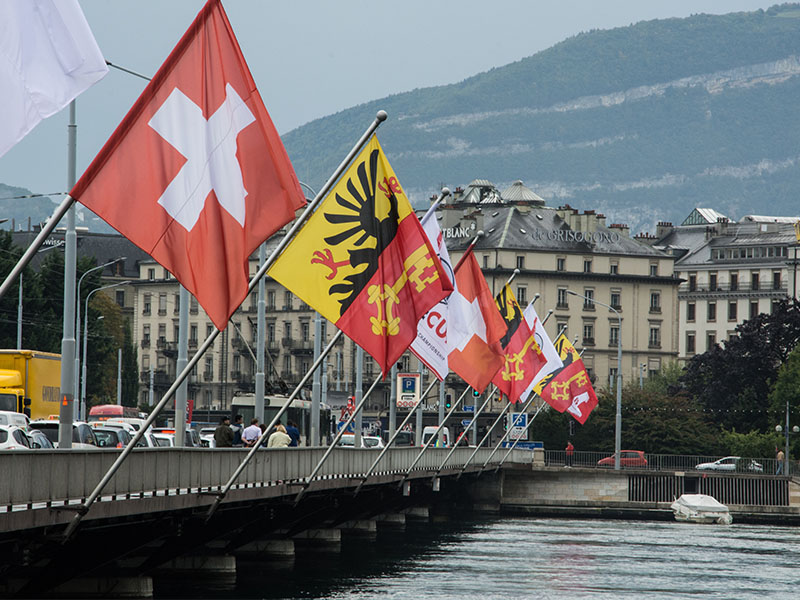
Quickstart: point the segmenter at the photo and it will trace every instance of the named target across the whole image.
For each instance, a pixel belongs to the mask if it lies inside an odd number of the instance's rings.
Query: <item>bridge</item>
[[[674,468],[613,470],[563,465],[563,454],[513,450],[503,462],[504,452],[492,454],[492,448],[479,448],[470,462],[474,448],[456,448],[442,469],[448,449],[431,448],[415,465],[419,448],[391,448],[367,478],[377,452],[369,449],[335,448],[313,479],[309,477],[327,448],[292,448],[258,451],[211,517],[208,510],[247,451],[236,449],[159,448],[134,450],[67,541],[64,532],[81,505],[118,455],[117,450],[0,452],[0,573],[0,595],[15,597],[126,597],[145,597],[152,593],[153,578],[185,575],[235,579],[237,560],[269,561],[292,556],[299,546],[336,546],[345,535],[371,534],[384,527],[401,528],[410,520],[450,515],[459,510],[512,514],[672,519],[669,503],[683,492],[710,493],[730,505],[736,521],[800,522],[800,482],[791,478],[752,474],[702,474]]]

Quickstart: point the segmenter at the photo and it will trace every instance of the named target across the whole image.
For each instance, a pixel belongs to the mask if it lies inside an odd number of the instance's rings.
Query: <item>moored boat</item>
[[[722,504],[712,497],[704,494],[684,494],[673,502],[671,506],[677,521],[681,521],[697,523],[731,524],[733,520],[730,514],[728,507]]]

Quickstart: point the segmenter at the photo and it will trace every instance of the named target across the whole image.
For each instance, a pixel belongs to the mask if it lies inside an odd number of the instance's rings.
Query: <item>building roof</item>
[[[544,206],[545,202],[543,199],[526,186],[525,186],[521,180],[517,180],[501,194],[503,201],[510,202],[525,201]]]
[[[728,217],[710,208],[695,208],[687,217],[681,225],[681,226],[702,225],[708,225],[723,221],[729,221]]]

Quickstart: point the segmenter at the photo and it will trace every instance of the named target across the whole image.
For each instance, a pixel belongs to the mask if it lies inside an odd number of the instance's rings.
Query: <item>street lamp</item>
[[[99,270],[112,265],[120,261],[126,260],[126,257],[118,257],[116,259],[89,269],[80,276],[77,286],[76,305],[76,326],[75,330],[76,340],[80,335],[81,327],[80,312],[79,308],[80,302],[80,291],[83,279],[92,272]],[[74,371],[75,375],[75,384],[74,397],[78,397],[78,390],[80,383],[80,348],[76,346]]]
[[[785,438],[785,449],[783,471],[783,475],[788,476],[789,474],[789,437],[790,433],[789,420],[789,399],[787,396],[786,405],[786,415]],[[775,430],[779,435],[783,430],[782,425],[776,425]],[[797,425],[792,428],[791,433],[800,433],[800,429]]]
[[[105,289],[127,285],[131,281],[124,281],[100,287],[90,291],[87,295],[85,302],[84,321],[83,348],[82,377],[80,403],[80,412],[81,420],[86,420],[86,374],[88,327],[88,304],[91,297],[94,293]]]
[[[615,449],[614,470],[620,470],[621,436],[621,408],[622,376],[621,372],[622,362],[621,319],[621,314],[611,306],[588,297],[571,290],[567,290],[568,294],[583,298],[585,301],[598,304],[607,308],[616,314],[618,321],[617,344],[617,354],[618,364],[617,369],[616,402],[615,437]]]

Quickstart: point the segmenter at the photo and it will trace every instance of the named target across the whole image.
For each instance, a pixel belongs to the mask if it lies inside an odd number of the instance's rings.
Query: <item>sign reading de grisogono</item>
[[[397,399],[396,404],[398,408],[415,408],[420,400],[421,373],[398,373],[397,378]]]

